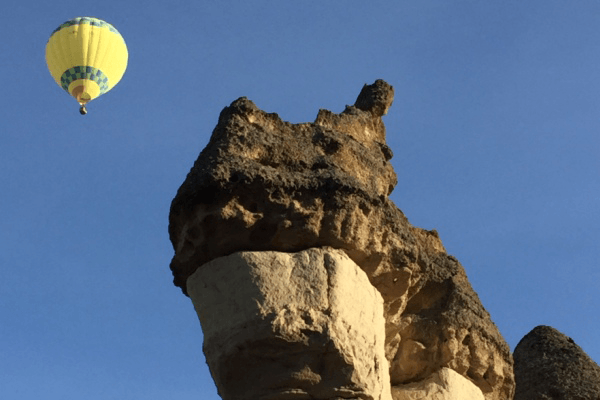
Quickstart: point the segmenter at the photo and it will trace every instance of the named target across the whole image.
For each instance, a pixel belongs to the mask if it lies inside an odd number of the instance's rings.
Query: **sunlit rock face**
[[[197,311],[204,334],[204,353],[220,394],[224,400],[357,398],[379,400],[391,400],[389,370],[384,351],[385,323],[383,316],[383,300],[364,272],[342,251],[329,248],[314,248],[295,253],[271,252],[241,252],[212,260],[194,273],[187,281],[187,290]]]
[[[515,400],[549,399],[554,400],[600,400],[600,368],[572,339],[552,327],[543,325],[535,328],[520,341],[514,351],[516,387]]]
[[[484,397],[480,389],[471,381],[449,368],[444,368],[434,373],[429,377],[420,381],[394,387],[392,392],[393,396],[393,400],[484,400]]]
[[[210,141],[198,158],[172,203],[169,230],[175,253],[171,265],[175,283],[187,294],[186,282],[196,271],[220,269],[210,261],[239,252],[271,251],[293,253],[316,248],[333,248],[343,252],[366,273],[369,280],[383,298],[383,315],[385,322],[385,355],[389,365],[390,384],[395,387],[430,379],[443,368],[449,368],[476,385],[487,399],[511,399],[514,391],[511,354],[507,345],[471,287],[461,263],[447,253],[437,233],[414,227],[388,197],[398,182],[390,161],[392,152],[386,143],[386,132],[382,118],[393,102],[393,87],[380,80],[363,88],[353,106],[347,106],[340,115],[321,109],[313,123],[291,124],[281,120],[277,115],[264,112],[248,99],[238,99],[223,110]]]

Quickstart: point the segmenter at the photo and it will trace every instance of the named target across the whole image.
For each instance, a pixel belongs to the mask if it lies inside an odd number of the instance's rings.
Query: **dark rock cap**
[[[600,400],[600,367],[569,337],[549,326],[542,325],[535,328],[522,339],[516,347],[514,353],[514,370],[516,382],[515,400]]]

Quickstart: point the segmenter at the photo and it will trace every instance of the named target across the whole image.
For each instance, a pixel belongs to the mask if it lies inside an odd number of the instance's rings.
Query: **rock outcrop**
[[[211,261],[240,252],[256,252],[267,251],[295,253],[310,249],[327,248],[341,250],[364,271],[382,297],[385,323],[385,356],[389,363],[390,384],[399,390],[406,384],[437,382],[443,368],[451,369],[477,386],[488,400],[512,399],[514,388],[511,354],[507,345],[471,286],[461,264],[446,252],[436,232],[414,227],[388,197],[398,181],[390,163],[392,152],[386,143],[386,131],[381,117],[388,111],[393,99],[393,88],[382,80],[364,87],[353,106],[348,106],[340,115],[321,109],[314,123],[292,124],[282,121],[277,115],[264,112],[248,99],[241,97],[223,110],[209,143],[200,155],[172,203],[169,230],[175,253],[171,265],[175,284],[188,294],[187,280],[197,271],[219,269],[221,265]]]
[[[600,366],[593,361],[572,339],[551,327],[542,325],[535,328],[522,339],[516,347],[514,353],[514,371],[516,382],[515,400],[600,400]]]

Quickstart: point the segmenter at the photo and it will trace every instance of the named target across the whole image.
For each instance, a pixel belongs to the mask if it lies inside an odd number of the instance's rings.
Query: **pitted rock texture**
[[[271,252],[241,252],[212,260],[194,273],[187,281],[187,288],[200,320],[204,334],[204,353],[221,397],[225,400],[312,399],[353,398],[367,400],[392,400],[388,364],[384,353],[385,325],[383,314],[383,300],[366,275],[343,251],[329,248],[314,248],[295,253]]]
[[[246,98],[238,99],[223,110],[209,143],[200,155],[172,203],[169,230],[175,253],[171,265],[175,284],[185,290],[186,279],[210,260],[241,251],[266,251],[296,252],[311,248],[330,247],[342,250],[365,271],[384,299],[384,314],[386,322],[386,356],[389,362],[392,385],[400,385],[426,379],[441,368],[448,367],[474,382],[483,392],[487,400],[512,398],[514,387],[511,356],[508,346],[470,285],[463,267],[455,258],[447,254],[436,232],[414,227],[388,197],[398,181],[390,163],[392,152],[386,143],[386,130],[381,118],[393,101],[393,88],[382,80],[372,85],[365,85],[354,106],[349,106],[340,114],[321,109],[314,123],[292,124],[283,121],[275,114],[266,113]]]
[[[522,339],[516,347],[514,353],[514,369],[516,384],[515,400],[600,400],[600,366],[591,359],[572,339],[551,327],[542,325],[535,328]]]

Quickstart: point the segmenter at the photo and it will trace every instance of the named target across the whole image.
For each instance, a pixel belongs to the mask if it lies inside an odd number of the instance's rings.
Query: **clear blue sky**
[[[190,301],[172,285],[169,264],[173,251],[167,235],[169,204],[215,126],[220,110],[238,97],[247,96],[263,109],[292,122],[313,121],[320,107],[339,112],[354,101],[363,84],[382,77],[396,88],[396,99],[385,121],[399,183],[392,197],[414,225],[438,231],[449,253],[459,258],[480,298],[512,348],[537,324],[551,325],[570,336],[599,362],[600,256],[600,2],[587,0],[477,1],[111,1],[96,2],[23,0],[9,3],[0,14],[3,38],[0,42],[0,74],[4,78],[0,94],[0,244],[0,395],[3,399],[178,400],[218,398],[202,354],[202,334]],[[77,103],[55,84],[45,66],[44,47],[51,32],[61,23],[77,16],[95,16],[115,25],[127,42],[131,57],[125,77],[115,89],[90,104],[88,116],[79,116]]]

